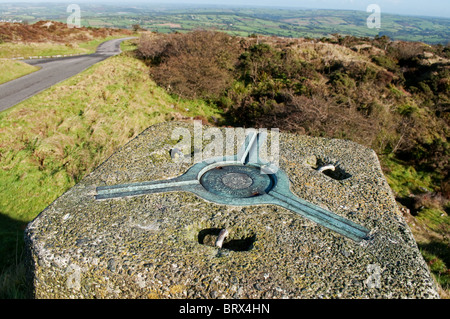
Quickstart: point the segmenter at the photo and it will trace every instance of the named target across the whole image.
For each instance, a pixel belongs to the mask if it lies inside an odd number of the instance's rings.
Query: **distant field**
[[[400,40],[420,41],[430,43],[447,43],[450,38],[450,19],[424,18],[389,15],[383,15],[381,29],[368,29],[366,22],[368,16],[366,12],[326,10],[294,10],[260,9],[210,10],[192,9],[180,11],[172,10],[164,12],[164,14],[150,12],[145,15],[133,15],[133,19],[127,19],[149,30],[163,33],[174,32],[184,32],[199,28],[220,30],[233,35],[247,36],[254,33],[268,36],[299,37],[326,37],[336,33],[361,37],[374,37],[378,35],[386,35],[393,39]],[[117,27],[127,27],[123,16],[104,16],[102,18],[86,16],[83,23],[87,26],[91,25],[102,26],[101,21],[106,25],[113,25]]]
[[[205,6],[137,5],[132,7],[124,5],[109,5],[81,4],[81,22],[84,27],[104,27],[129,28],[137,24],[146,29],[162,33],[177,32],[184,32],[198,28],[211,28],[223,31],[233,35],[247,36],[254,33],[271,36],[321,38],[336,33],[361,37],[371,37],[386,35],[395,40],[420,41],[432,44],[440,43],[447,44],[450,38],[450,19],[425,17],[412,17],[388,14],[381,14],[381,29],[369,29],[366,23],[369,13],[361,11],[329,10],[311,10],[264,8],[243,8]],[[31,12],[26,4],[0,4],[0,20],[25,20],[31,23],[41,20],[52,20],[66,22],[68,15],[66,11],[67,5],[55,4],[49,6],[45,4],[36,4]]]

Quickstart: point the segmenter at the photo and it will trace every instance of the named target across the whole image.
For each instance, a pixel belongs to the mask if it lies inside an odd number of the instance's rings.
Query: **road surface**
[[[116,55],[120,53],[120,43],[125,40],[132,39],[132,37],[128,38],[124,38],[107,41],[99,45],[94,54],[60,58],[40,59],[22,61],[41,68],[41,69],[25,76],[19,78],[0,85],[0,111],[5,110],[58,83],[77,74],[91,66],[109,57]]]

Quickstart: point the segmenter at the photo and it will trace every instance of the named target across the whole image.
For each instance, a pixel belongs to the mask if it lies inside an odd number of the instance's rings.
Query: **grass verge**
[[[7,59],[0,59],[1,72],[0,73],[0,84],[2,84],[12,80],[28,74],[38,70],[40,68],[25,63],[20,61],[15,61]]]

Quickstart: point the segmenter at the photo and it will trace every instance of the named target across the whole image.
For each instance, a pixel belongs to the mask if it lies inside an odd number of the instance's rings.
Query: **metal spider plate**
[[[163,192],[180,191],[185,191],[193,193],[205,200],[220,204],[239,206],[274,204],[290,210],[355,241],[361,241],[367,237],[369,230],[345,218],[304,200],[293,194],[290,190],[288,177],[280,168],[272,172],[270,165],[260,159],[258,150],[267,136],[261,133],[250,133],[237,155],[209,159],[194,165],[184,174],[173,179],[121,185],[97,187],[96,200]]]

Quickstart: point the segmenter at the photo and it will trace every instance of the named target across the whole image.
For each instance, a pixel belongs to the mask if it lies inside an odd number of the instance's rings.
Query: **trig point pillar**
[[[268,130],[219,129],[190,123],[171,122],[152,126],[124,146],[79,183],[56,200],[28,225],[25,237],[34,296],[38,298],[439,298],[433,279],[397,206],[374,151],[349,141],[309,137]]]

